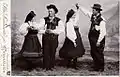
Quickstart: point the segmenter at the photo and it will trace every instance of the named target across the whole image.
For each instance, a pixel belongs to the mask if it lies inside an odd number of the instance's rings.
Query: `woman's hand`
[[[52,29],[48,29],[44,32],[50,34],[50,33],[54,33],[50,30]]]
[[[29,27],[28,25],[27,30],[30,30],[30,26]]]
[[[28,25],[27,30],[35,30],[35,27],[33,26],[29,26]]]
[[[79,4],[77,2],[75,5],[78,10],[79,8]]]
[[[75,41],[74,43],[74,47],[77,47],[77,45]]]

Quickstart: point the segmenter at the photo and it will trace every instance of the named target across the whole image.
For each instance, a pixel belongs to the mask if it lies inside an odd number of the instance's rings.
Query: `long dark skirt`
[[[17,56],[16,59],[15,63],[17,63],[19,62],[20,64],[17,65],[17,64],[16,65],[22,69],[25,69],[30,70],[34,68],[35,68],[35,67],[37,63],[35,63],[39,61],[37,60],[40,59],[41,45],[38,38],[37,33],[37,31],[29,31],[25,37],[23,45],[21,50],[18,54],[18,58]],[[39,65],[40,67],[40,64]]]
[[[76,41],[77,45],[77,47],[74,47],[74,45],[72,41],[68,38],[66,37],[63,47],[61,48],[59,52],[59,56],[62,58],[71,58],[82,57],[84,55],[85,51],[82,41],[81,36],[79,32],[79,29],[77,28],[75,28],[75,30],[77,37]]]
[[[25,38],[21,51],[20,50],[21,53],[26,52],[37,52],[37,53],[41,52],[41,45],[38,38],[37,33],[36,33],[32,31],[31,32],[29,31],[27,35],[26,34]]]

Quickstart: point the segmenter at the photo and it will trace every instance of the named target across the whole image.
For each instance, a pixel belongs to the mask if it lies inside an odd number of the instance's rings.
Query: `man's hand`
[[[44,32],[47,33],[54,33],[50,30],[52,29],[48,29]]]
[[[48,28],[45,32],[46,33],[50,33]]]

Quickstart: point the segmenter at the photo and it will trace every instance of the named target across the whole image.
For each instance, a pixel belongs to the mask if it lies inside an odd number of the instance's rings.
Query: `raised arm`
[[[24,36],[27,34],[28,30],[27,31],[28,24],[27,23],[23,23],[20,27],[19,30],[20,34]]]
[[[77,3],[76,6],[79,7],[79,8],[84,14],[90,18],[91,18],[92,14],[92,13],[81,5]]]
[[[74,26],[77,26],[77,22],[79,21],[79,15],[80,11],[78,6],[76,4],[77,9],[75,15],[76,13],[75,17]]]

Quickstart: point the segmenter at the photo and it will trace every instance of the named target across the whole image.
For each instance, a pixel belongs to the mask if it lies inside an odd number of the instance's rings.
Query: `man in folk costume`
[[[55,5],[51,4],[48,6],[47,5],[47,9],[49,14],[46,18],[45,16],[44,19],[41,19],[40,24],[42,27],[43,25],[43,29],[39,31],[41,32],[39,33],[43,33],[42,39],[43,53],[43,68],[47,70],[52,70],[53,67],[54,69],[55,61],[55,57],[56,49],[58,46],[58,35],[62,32],[64,32],[64,25],[60,18],[56,17],[56,15],[58,12],[58,10]]]
[[[84,15],[88,15],[91,19],[91,25],[88,36],[91,48],[91,55],[93,59],[94,63],[94,68],[93,66],[94,69],[92,70],[97,71],[102,71],[100,72],[104,71],[104,54],[103,53],[105,45],[105,40],[106,30],[105,23],[106,25],[105,20],[102,16],[101,14],[101,10],[102,12],[101,5],[99,4],[94,4],[92,8],[92,13],[91,13],[84,8],[85,7],[80,6],[81,11],[82,11],[86,14]]]

